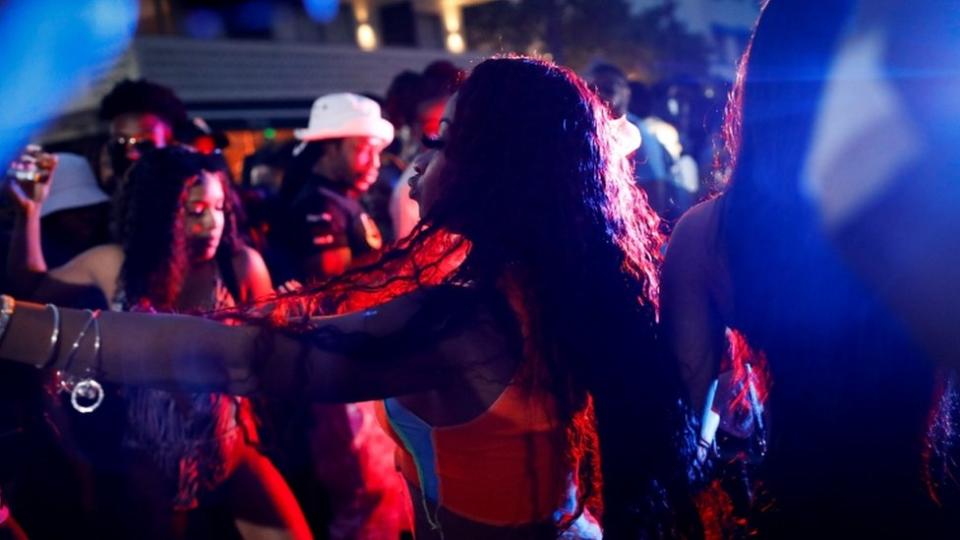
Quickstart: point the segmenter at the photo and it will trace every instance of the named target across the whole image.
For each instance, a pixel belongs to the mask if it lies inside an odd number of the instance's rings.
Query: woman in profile
[[[193,317],[103,314],[101,354],[81,346],[84,365],[95,365],[98,378],[132,384],[184,387],[234,393],[298,394],[305,400],[348,402],[381,398],[382,423],[401,445],[400,467],[412,490],[417,538],[599,538],[598,516],[609,538],[672,537],[696,534],[698,520],[690,504],[689,477],[693,449],[678,371],[659,354],[656,324],[658,221],[633,182],[623,147],[617,145],[605,109],[576,74],[548,62],[525,58],[498,58],[479,63],[445,112],[439,138],[426,142],[435,149],[420,160],[412,186],[424,217],[415,234],[375,266],[285,297],[256,311],[226,314],[251,324],[232,327]],[[0,358],[63,368],[64,350],[48,365],[42,343],[51,332],[51,309],[20,304],[0,345]],[[89,316],[62,309],[62,341],[72,343]]]

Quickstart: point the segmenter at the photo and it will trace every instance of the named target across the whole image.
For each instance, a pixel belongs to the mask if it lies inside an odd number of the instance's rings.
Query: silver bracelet
[[[89,329],[95,318],[94,312],[90,310],[84,310],[90,317],[81,329],[71,347],[62,369],[57,371],[57,377],[59,381],[59,389],[64,392],[72,393],[77,382],[77,378],[69,372],[81,343]]]
[[[16,302],[13,297],[6,295],[0,295],[0,340],[4,337],[11,318],[15,310]]]
[[[95,378],[99,369],[101,354],[101,334],[99,318],[99,310],[90,313],[95,335],[93,356],[94,366],[85,366],[83,376],[73,387],[71,394],[71,405],[79,412],[85,414],[95,411],[103,401],[105,394],[102,386]]]
[[[55,360],[56,350],[59,342],[60,328],[60,312],[58,307],[53,304],[46,304],[45,308],[51,311],[53,316],[52,327],[49,342],[50,340],[49,350],[45,362],[41,367],[46,367],[51,365]]]

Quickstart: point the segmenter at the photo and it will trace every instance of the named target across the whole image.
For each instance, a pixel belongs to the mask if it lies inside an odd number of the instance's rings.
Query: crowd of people
[[[960,402],[956,381],[959,290],[949,271],[960,190],[949,179],[954,159],[957,10],[941,0],[919,7],[889,1],[766,1],[724,112],[721,149],[709,129],[695,135],[660,118],[648,89],[611,64],[597,64],[581,75],[547,60],[512,55],[484,60],[467,72],[445,61],[398,74],[382,99],[348,92],[320,96],[293,140],[266,145],[247,158],[242,179],[233,179],[219,149],[229,142],[194,120],[171,89],[145,80],[120,82],[103,100],[100,114],[110,133],[98,162],[30,146],[9,165],[5,192],[13,212],[0,305],[1,532],[15,538],[314,538],[353,539],[953,538],[960,533],[956,471]]]

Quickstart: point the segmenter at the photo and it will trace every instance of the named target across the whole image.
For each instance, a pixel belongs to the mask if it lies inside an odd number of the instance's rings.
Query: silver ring
[[[84,414],[93,412],[100,406],[104,398],[104,392],[102,386],[95,379],[84,379],[76,383],[71,392],[71,403],[75,410]],[[85,405],[80,403],[81,398],[89,403]]]

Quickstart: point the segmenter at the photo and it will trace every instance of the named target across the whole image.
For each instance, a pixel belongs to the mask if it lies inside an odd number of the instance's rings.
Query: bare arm
[[[28,198],[19,186],[12,182],[8,191],[12,193],[20,208],[16,218],[8,250],[7,265],[7,275],[16,291],[22,293],[30,291],[34,288],[47,270],[47,266],[41,246],[40,203]],[[37,185],[35,189],[46,189],[46,187]]]
[[[725,345],[724,322],[717,308],[710,281],[719,276],[712,268],[710,244],[716,236],[712,218],[716,201],[709,201],[691,209],[678,223],[671,238],[664,263],[661,294],[662,320],[669,350],[679,364],[694,410],[703,412],[711,385],[716,376]]]
[[[308,340],[250,326],[232,327],[208,320],[186,316],[125,313],[102,313],[101,318],[103,345],[98,378],[107,381],[202,391],[222,391],[239,394],[247,394],[260,390],[270,393],[303,390],[312,399],[319,401],[359,401],[422,391],[440,386],[461,369],[449,361],[448,344],[441,342],[397,357],[373,360],[323,349]],[[0,346],[0,358],[43,367],[46,363],[52,317],[51,312],[37,305],[19,304]],[[362,332],[370,336],[383,336],[403,326],[417,310],[419,298],[410,296],[397,299],[374,310],[323,319],[316,322],[343,334]],[[52,367],[62,367],[71,344],[88,318],[84,312],[63,309],[60,351]],[[74,362],[73,371],[93,363],[91,341],[87,340]]]
[[[99,289],[108,301],[115,295],[117,281],[124,256],[120,246],[108,244],[92,248],[80,254],[62,266],[48,271],[37,271],[29,269],[20,270],[20,282],[15,285],[17,293],[24,297],[37,301],[70,304],[87,288],[92,287]],[[18,265],[13,259],[12,247],[8,265]]]

